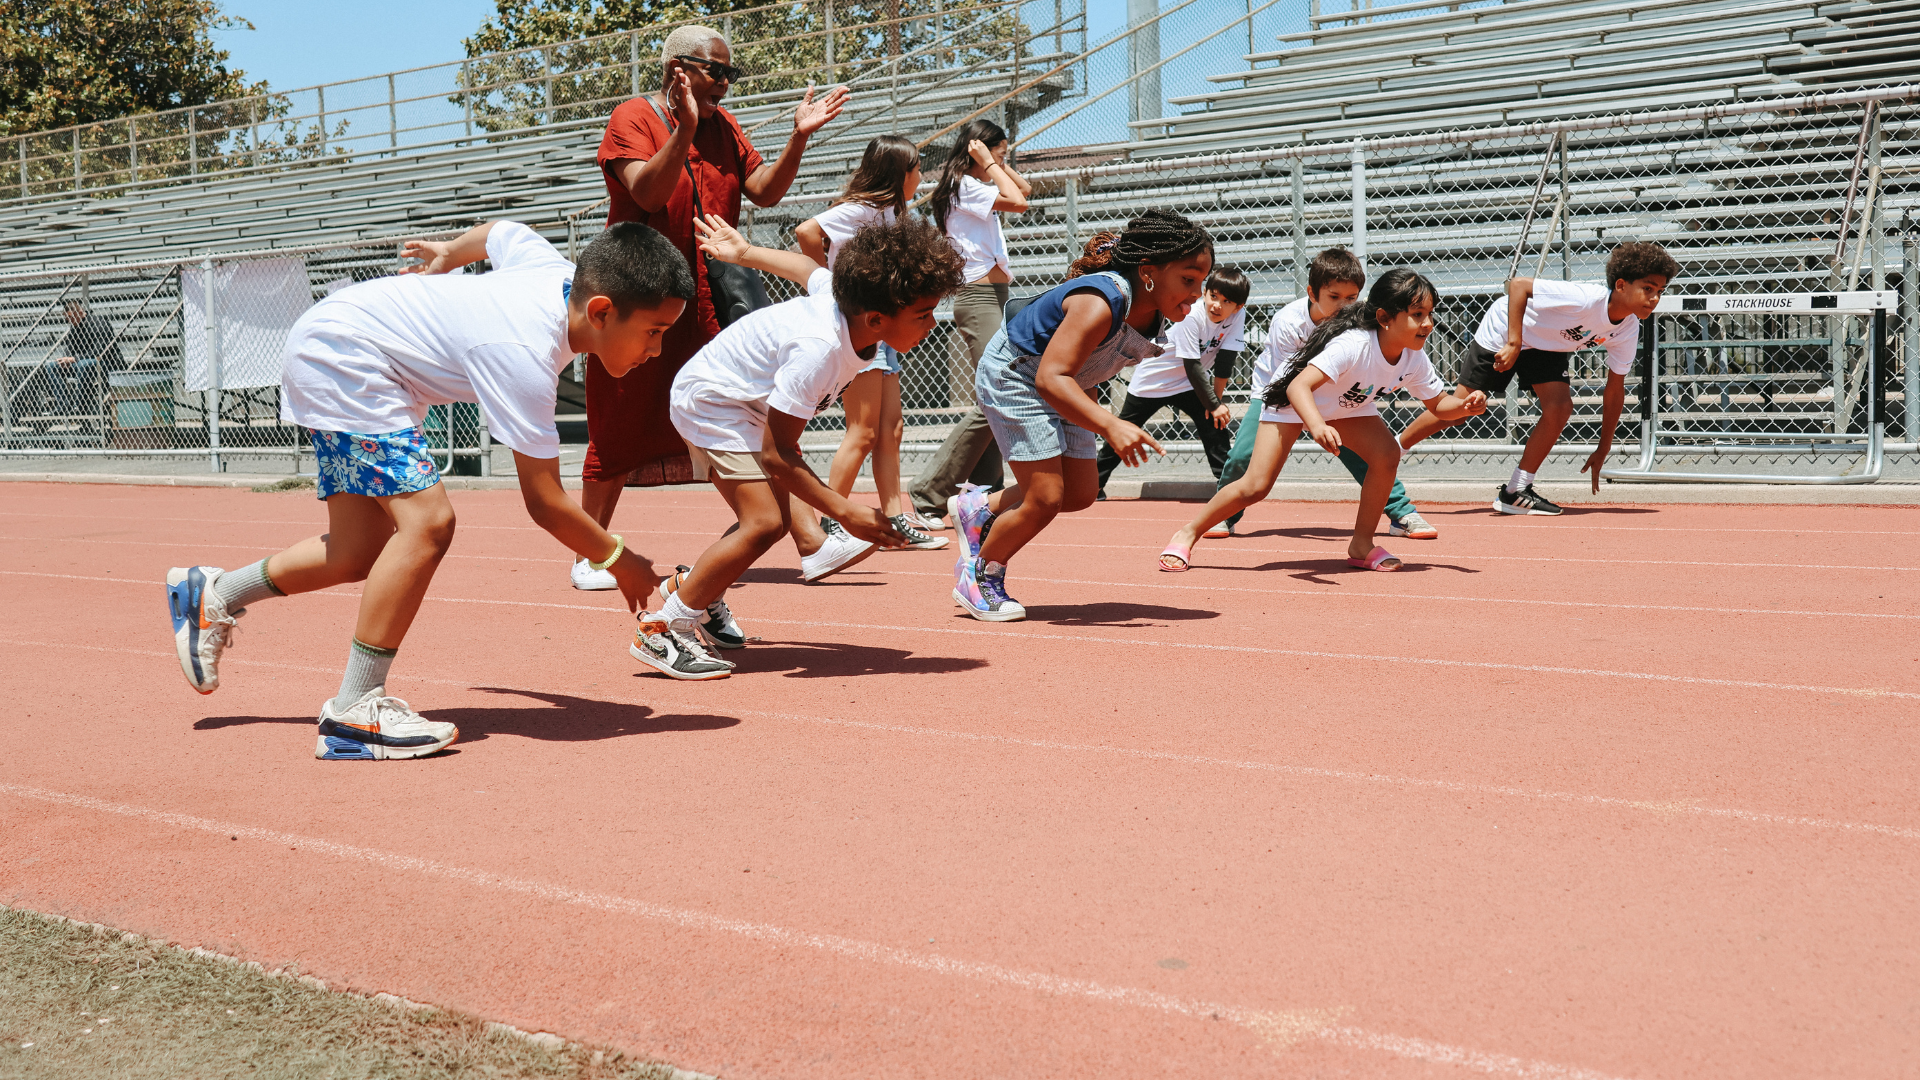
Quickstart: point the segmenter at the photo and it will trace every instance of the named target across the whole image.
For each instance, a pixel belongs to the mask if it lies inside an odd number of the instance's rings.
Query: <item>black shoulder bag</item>
[[[699,250],[696,232],[695,247],[704,263],[717,322],[723,329],[756,309],[769,306],[771,302],[758,272],[749,268],[713,259],[704,251]],[[705,214],[689,159],[682,163],[691,188],[696,220],[704,220]],[[649,96],[648,103],[671,131],[675,124]]]

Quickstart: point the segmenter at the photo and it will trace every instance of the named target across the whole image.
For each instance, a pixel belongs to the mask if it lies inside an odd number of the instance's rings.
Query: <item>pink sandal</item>
[[[1365,560],[1348,557],[1347,561],[1350,566],[1373,571],[1392,572],[1398,571],[1403,564],[1402,560],[1388,552],[1384,547],[1375,546]],[[1383,565],[1389,562],[1396,565]]]
[[[1164,572],[1186,572],[1190,567],[1191,546],[1182,546],[1171,544],[1161,553],[1159,569]],[[1178,560],[1179,566],[1170,565],[1168,559]]]

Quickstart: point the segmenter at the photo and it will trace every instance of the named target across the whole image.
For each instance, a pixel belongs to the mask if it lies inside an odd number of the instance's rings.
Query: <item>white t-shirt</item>
[[[1569,353],[1592,346],[1605,346],[1609,371],[1622,375],[1631,373],[1639,334],[1639,319],[1630,313],[1618,324],[1609,323],[1606,312],[1612,291],[1604,285],[1535,278],[1521,332],[1522,348]],[[1507,345],[1509,299],[1503,295],[1489,308],[1477,328],[1474,339],[1482,348],[1494,352]]]
[[[1223,349],[1237,351],[1244,348],[1245,307],[1241,308],[1222,322],[1216,323],[1209,319],[1203,306],[1196,304],[1188,317],[1172,328],[1168,335],[1171,347],[1157,356],[1142,359],[1138,362],[1128,388],[1130,395],[1150,399],[1172,397],[1191,388],[1183,363],[1185,359],[1199,359],[1209,372],[1216,355]]]
[[[726,328],[687,362],[675,378],[670,395],[670,415],[676,431],[690,444],[711,450],[745,452],[762,451],[769,409],[807,420],[869,364],[851,346],[846,323],[833,297],[831,272],[820,268],[809,277],[806,296],[759,309]]]
[[[831,206],[813,218],[828,239],[827,266],[831,269],[841,248],[862,227],[878,224],[891,224],[895,218],[894,207],[876,208],[858,201],[848,201]]]
[[[1284,370],[1306,341],[1315,327],[1310,315],[1310,298],[1301,297],[1283,307],[1270,321],[1267,340],[1253,371],[1251,400],[1259,401],[1275,377]]]
[[[283,356],[281,420],[324,431],[379,435],[422,425],[429,405],[477,401],[493,440],[531,457],[557,458],[560,446],[554,419],[558,372],[575,358],[567,339],[567,299],[575,267],[524,224],[500,220],[489,231],[486,253],[494,268],[489,274],[397,275],[351,285],[317,302],[293,325]]]
[[[1381,353],[1377,331],[1354,329],[1341,334],[1307,364],[1326,373],[1328,377],[1312,394],[1323,420],[1330,421],[1379,414],[1374,399],[1405,388],[1423,402],[1446,392],[1446,387],[1439,379],[1423,349],[1404,349],[1396,363],[1389,363]],[[1264,422],[1303,423],[1296,411],[1290,406],[1282,408],[1265,407],[1261,418]]]
[[[996,265],[1010,273],[1010,263],[998,215],[993,210],[994,201],[999,197],[997,186],[963,175],[959,180],[951,200],[946,221],[946,235],[964,261],[963,276],[968,283],[978,282],[990,274]]]

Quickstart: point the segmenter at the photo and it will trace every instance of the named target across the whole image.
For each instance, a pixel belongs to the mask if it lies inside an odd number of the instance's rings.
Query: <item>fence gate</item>
[[[1619,481],[1827,484],[1867,484],[1879,478],[1883,464],[1888,357],[1887,320],[1896,302],[1893,292],[1667,296],[1642,328],[1641,459],[1637,469],[1603,469],[1603,478]],[[1813,462],[1808,472],[1768,474],[1730,471],[1666,471],[1655,468],[1662,454],[1709,466],[1727,459],[1750,466],[1755,457]],[[1835,459],[1853,459],[1840,472],[1829,472]]]

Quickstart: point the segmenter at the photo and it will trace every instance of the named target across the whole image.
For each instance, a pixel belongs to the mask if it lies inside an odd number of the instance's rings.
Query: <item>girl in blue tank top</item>
[[[1144,465],[1149,453],[1165,453],[1141,428],[1117,418],[1088,393],[1131,363],[1162,351],[1154,341],[1166,326],[1184,319],[1200,296],[1213,260],[1210,234],[1177,214],[1154,209],[1129,221],[1124,231],[1096,234],[1069,270],[1069,278],[1012,315],[988,344],[976,370],[975,397],[1017,482],[994,495],[969,484],[948,504],[960,540],[954,599],[974,618],[992,622],[1024,619],[1025,609],[1005,593],[1006,563],[1058,515],[1090,507],[1098,491],[1097,436],[1103,436],[1127,465]]]

